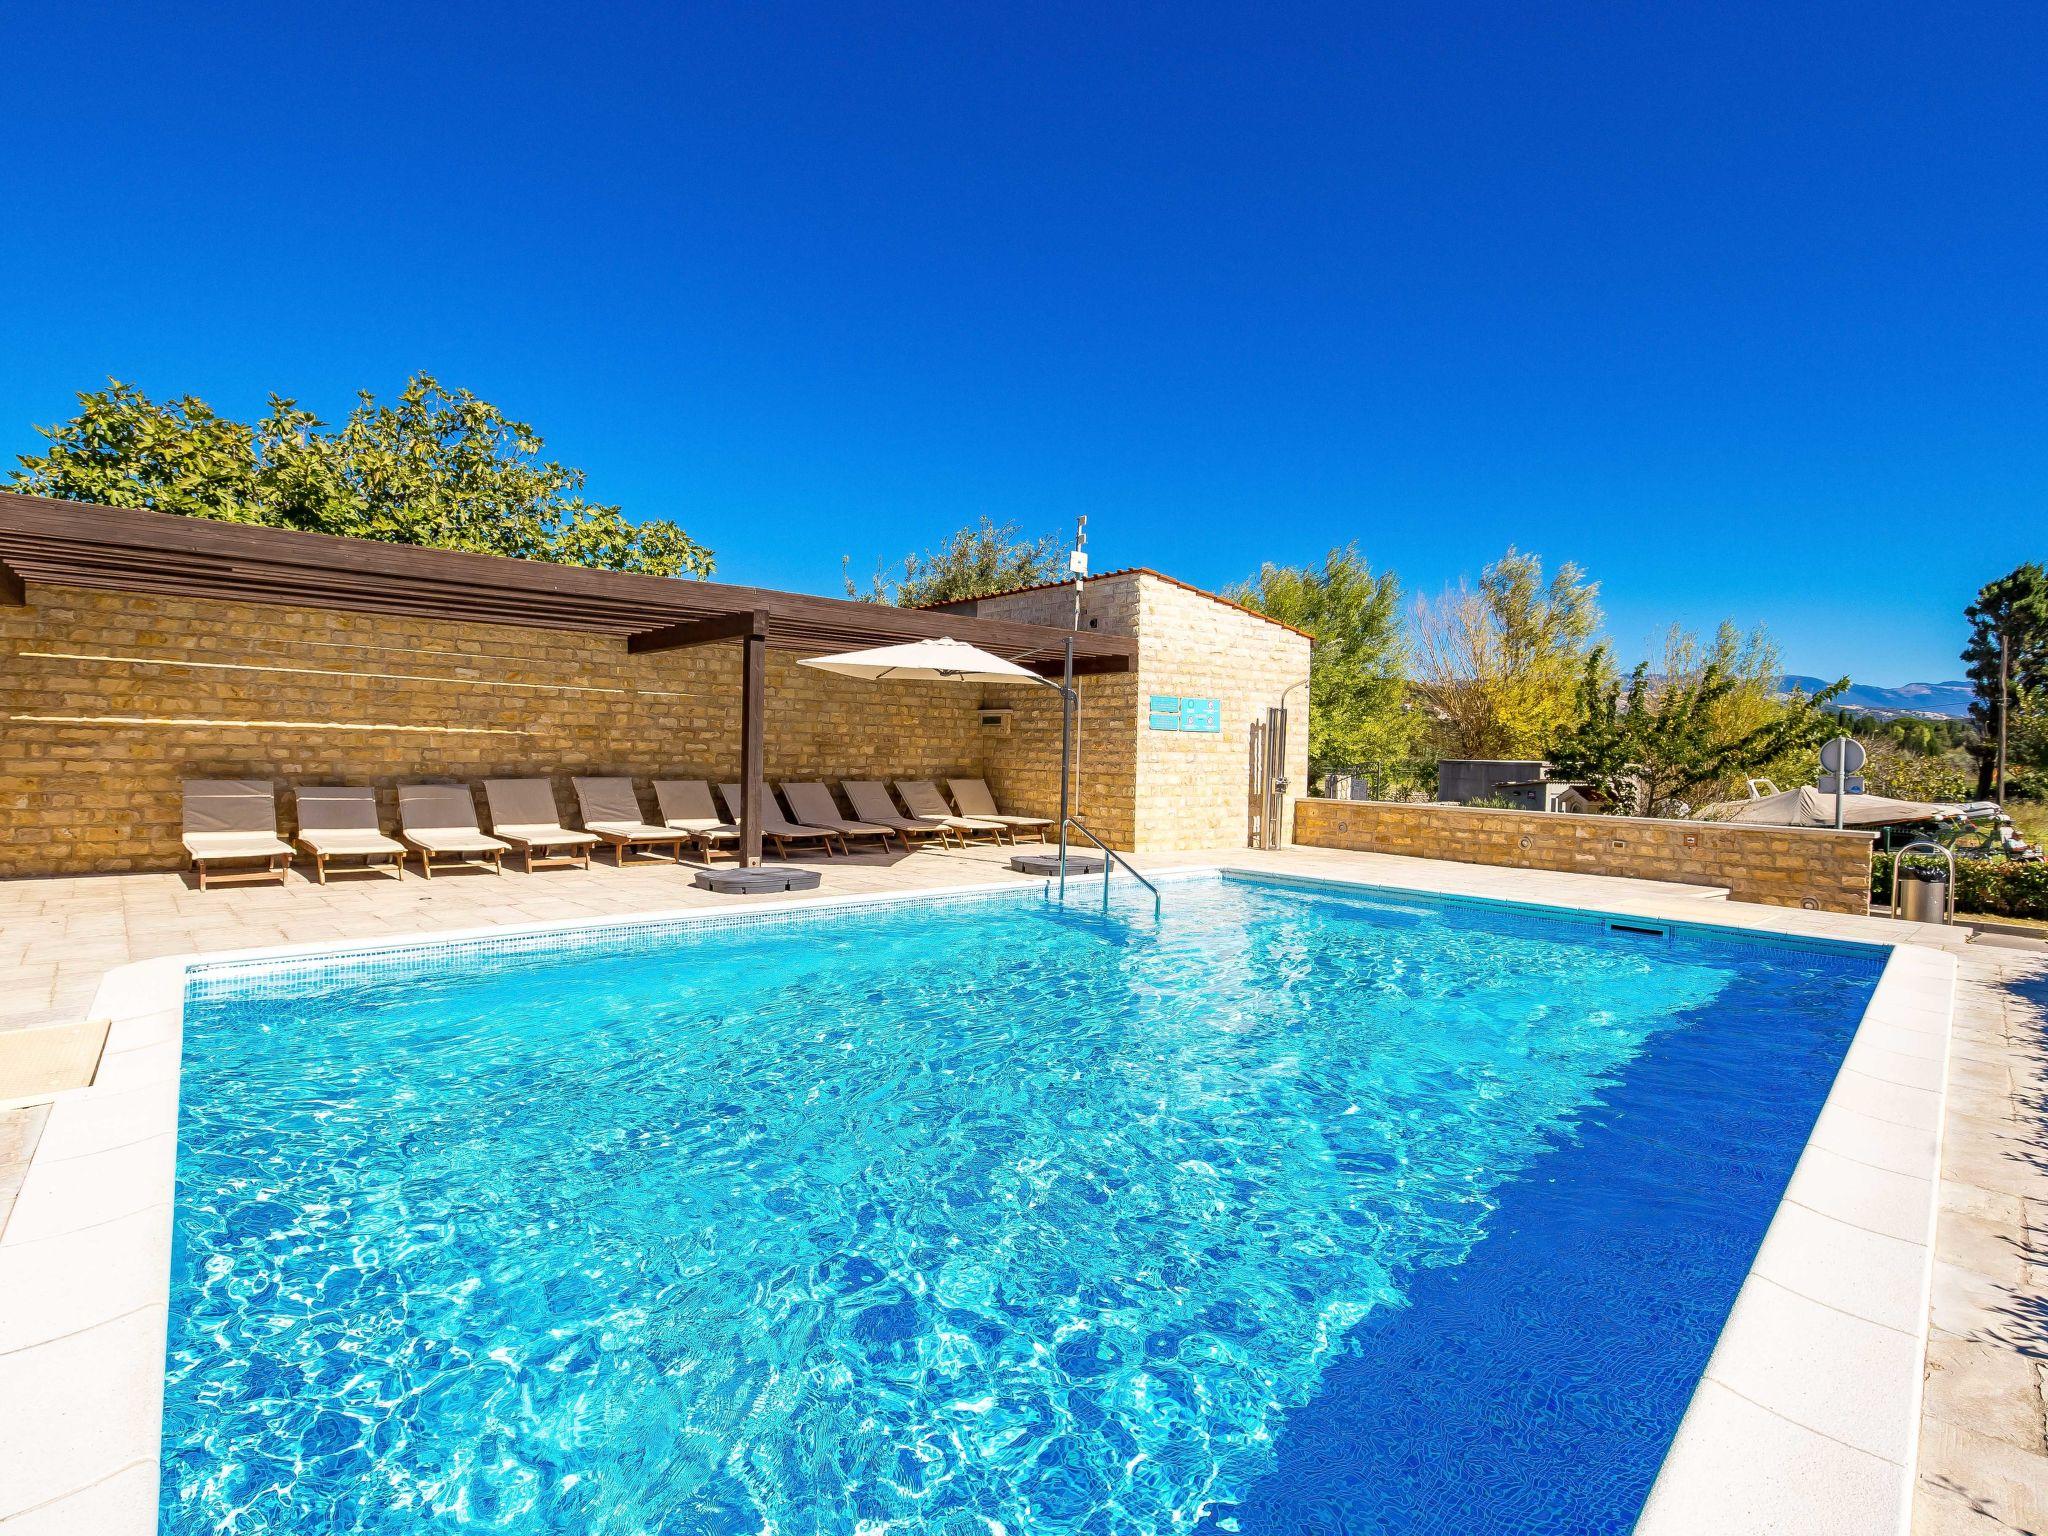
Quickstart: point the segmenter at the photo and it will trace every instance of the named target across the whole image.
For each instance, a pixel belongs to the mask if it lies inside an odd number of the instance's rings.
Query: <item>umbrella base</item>
[[[1016,855],[1009,860],[1009,868],[1022,873],[1056,877],[1059,872],[1059,859],[1057,853],[1032,853]],[[1070,851],[1067,858],[1067,872],[1069,876],[1102,873],[1104,866],[1103,860],[1098,856]]]
[[[821,874],[817,870],[768,865],[741,869],[701,870],[694,875],[693,883],[696,887],[722,894],[766,894],[815,889],[821,885]]]

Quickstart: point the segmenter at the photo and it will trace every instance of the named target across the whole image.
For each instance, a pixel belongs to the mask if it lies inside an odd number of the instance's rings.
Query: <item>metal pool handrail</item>
[[[1078,831],[1106,855],[1103,871],[1105,906],[1108,901],[1112,861],[1121,866],[1153,894],[1155,901],[1155,919],[1163,915],[1163,899],[1157,887],[1118,852],[1104,842],[1084,824],[1070,816],[1063,819],[1062,833],[1068,826]],[[1060,896],[1064,899],[1066,879],[1063,855],[1059,877]]]

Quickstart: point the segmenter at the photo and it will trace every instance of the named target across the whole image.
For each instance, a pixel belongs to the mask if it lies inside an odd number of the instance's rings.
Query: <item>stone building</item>
[[[573,825],[572,774],[631,775],[650,814],[653,777],[735,779],[743,773],[747,699],[759,697],[759,759],[763,780],[984,776],[1008,810],[1051,815],[1058,806],[1058,694],[1040,686],[863,682],[796,665],[800,656],[949,633],[1054,676],[1070,635],[1081,659],[1079,811],[1106,841],[1136,851],[1245,845],[1252,826],[1250,756],[1253,733],[1293,689],[1289,780],[1305,782],[1308,640],[1298,632],[1148,570],[1120,572],[1089,582],[1077,631],[1070,587],[992,595],[965,612],[899,610],[798,594],[565,568],[0,494],[0,876],[179,867],[180,781],[197,778],[271,778],[289,836],[293,784],[375,784],[389,828],[399,781],[547,775]]]
[[[1238,847],[1248,842],[1256,809],[1251,802],[1253,737],[1271,708],[1290,708],[1285,774],[1292,794],[1306,788],[1308,764],[1306,691],[1311,642],[1303,632],[1148,568],[1108,572],[1085,583],[1080,606],[1080,631],[1131,636],[1139,641],[1135,671],[1094,681],[1084,692],[1083,744],[1087,775],[1082,809],[1130,846],[1145,851]],[[1029,723],[1029,740],[1052,743],[1053,750],[1013,754],[990,768],[1019,799],[1057,796],[1057,701],[1043,696],[1013,699]],[[1074,625],[1074,585],[1065,581],[937,607],[936,611],[1065,627]]]

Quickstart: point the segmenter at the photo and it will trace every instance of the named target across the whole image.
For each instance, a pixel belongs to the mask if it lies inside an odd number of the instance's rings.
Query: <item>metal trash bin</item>
[[[1945,870],[1909,866],[1897,869],[1899,917],[1908,921],[1938,924],[1946,923],[1948,919],[1949,878]]]

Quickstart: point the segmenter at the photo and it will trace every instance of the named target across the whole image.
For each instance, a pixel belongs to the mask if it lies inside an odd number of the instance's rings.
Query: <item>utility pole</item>
[[[2008,694],[2010,655],[2010,636],[2006,628],[2001,624],[2000,636],[1998,687],[1998,731],[1996,749],[1996,772],[1995,801],[2001,808],[2005,805],[2009,700]]]

